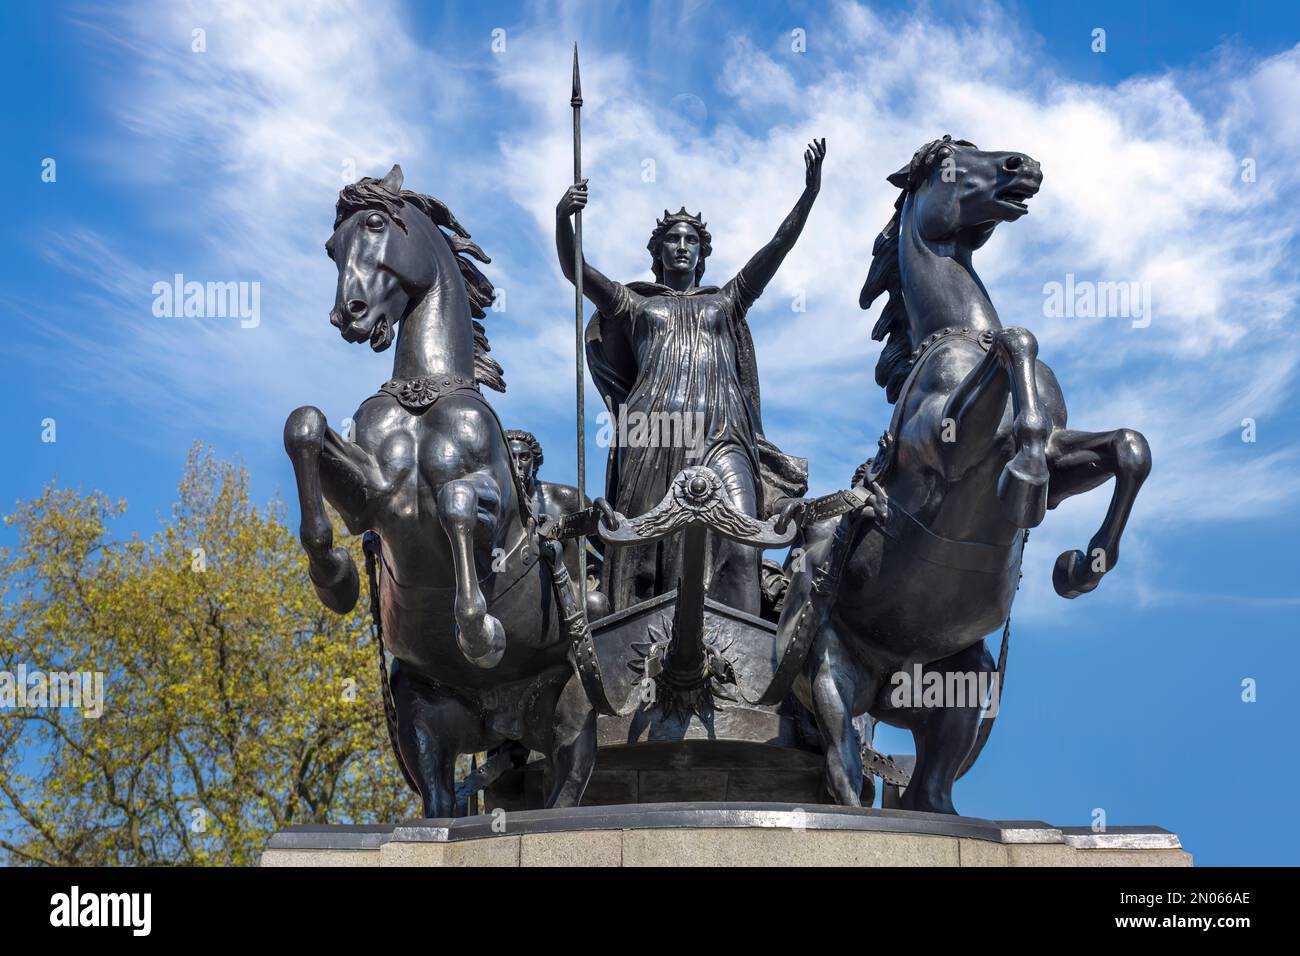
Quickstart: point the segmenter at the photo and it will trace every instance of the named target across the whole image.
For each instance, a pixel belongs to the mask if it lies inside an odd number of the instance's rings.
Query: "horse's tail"
[[[991,716],[982,720],[974,743],[954,779],[959,779],[967,773],[978,759],[990,735],[996,716]],[[996,671],[999,706],[1004,685],[1004,679],[1008,654],[1010,630],[1010,616],[1009,614],[1004,626]]]

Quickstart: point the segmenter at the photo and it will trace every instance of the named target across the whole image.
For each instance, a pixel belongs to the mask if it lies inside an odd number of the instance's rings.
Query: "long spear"
[[[580,209],[574,214],[574,249],[576,395],[577,479],[580,508],[586,506],[585,483],[585,388],[583,314],[583,282],[584,262],[582,240],[582,213]],[[583,102],[581,93],[578,48],[576,41],[574,45],[571,104],[573,113],[574,184],[581,182],[581,109]],[[585,605],[586,587],[586,537],[578,537],[578,584],[581,599]]]

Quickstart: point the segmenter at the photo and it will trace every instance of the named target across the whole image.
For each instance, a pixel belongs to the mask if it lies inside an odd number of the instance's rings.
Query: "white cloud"
[[[158,200],[112,237],[72,226],[46,245],[46,255],[107,296],[95,323],[76,317],[81,348],[61,353],[61,361],[78,361],[86,381],[157,413],[159,392],[186,403],[193,416],[176,419],[179,428],[218,427],[277,444],[277,424],[297,403],[319,403],[337,423],[386,376],[392,359],[345,345],[326,321],[333,297],[334,268],[322,251],[332,225],[333,199],[345,177],[380,174],[398,160],[412,179],[439,171],[440,189],[456,189],[457,149],[440,125],[460,108],[473,109],[471,88],[432,53],[408,39],[400,11],[388,4],[342,1],[310,8],[257,2],[145,4],[87,19],[81,25],[96,41],[116,51],[126,70],[105,78],[103,97],[128,134],[103,141],[99,148],[106,166],[136,193],[146,191]],[[179,272],[197,281],[258,281],[262,287],[262,323],[248,330],[218,319],[152,319],[150,286]],[[205,29],[205,51],[191,50],[192,29]]]
[[[703,209],[715,238],[708,279],[723,282],[768,238],[802,189],[802,149],[813,135],[830,140],[822,194],[801,241],[751,316],[759,350],[768,430],[790,451],[811,457],[816,490],[838,486],[872,449],[889,411],[871,377],[879,347],[866,338],[874,316],[856,308],[874,237],[889,215],[895,192],[883,180],[923,142],[947,131],[990,148],[1022,149],[1044,163],[1045,185],[1026,221],[1002,228],[975,261],[1005,322],[1032,328],[1063,385],[1075,428],[1137,427],[1152,440],[1156,468],[1133,516],[1131,555],[1164,524],[1278,513],[1300,492],[1293,450],[1233,442],[1243,416],[1266,421],[1288,407],[1294,392],[1297,276],[1285,252],[1296,236],[1294,150],[1300,143],[1293,93],[1300,87],[1300,48],[1262,61],[1226,59],[1202,71],[1152,73],[1111,87],[1076,83],[1054,73],[1038,41],[992,5],[970,27],[950,27],[923,12],[886,18],[851,2],[807,17],[808,53],[791,53],[788,34],[732,35],[715,48],[692,38],[700,63],[717,61],[714,89],[686,117],[663,92],[662,74],[633,60],[619,16],[564,5],[556,22],[545,9],[509,29],[509,55],[465,52],[453,63],[436,36],[411,37],[406,11],[392,3],[339,1],[311,13],[273,3],[149,4],[125,18],[88,23],[129,48],[134,66],[108,88],[131,141],[109,143],[125,177],[148,181],[171,197],[172,224],[159,228],[206,278],[261,277],[271,315],[256,332],[149,328],[149,347],[116,339],[111,387],[153,376],[211,420],[265,437],[292,405],[312,400],[341,417],[387,374],[390,358],[343,345],[326,323],[334,271],[321,252],[344,159],[353,158],[358,176],[402,161],[410,185],[446,198],[496,261],[488,274],[509,293],[509,311],[488,324],[512,391],[495,404],[554,443],[548,462],[571,456],[572,294],[553,260],[553,208],[571,173],[570,40],[583,22],[584,168],[593,181],[585,234],[589,259],[615,279],[647,278],[646,236],[664,207]],[[70,228],[53,255],[115,303],[105,320],[139,334],[148,313],[144,284],[173,270],[167,251],[113,251],[122,268],[93,270],[111,236],[83,243]],[[1147,330],[1119,321],[1044,318],[1042,285],[1065,276],[1151,282],[1156,319]],[[1043,538],[1081,548],[1106,507],[1105,488],[1049,517]],[[207,23],[208,53],[189,53],[190,28]],[[1233,502],[1205,498],[1210,477],[1233,488]],[[1240,160],[1258,159],[1258,182],[1241,182]],[[807,312],[790,310],[799,290],[807,290]]]
[[[883,181],[920,143],[948,131],[984,146],[1025,150],[1043,163],[1047,180],[1028,221],[1002,230],[976,260],[1006,323],[1031,327],[1063,384],[1075,428],[1139,427],[1152,442],[1156,465],[1130,525],[1127,567],[1159,526],[1268,515],[1287,508],[1300,487],[1295,451],[1238,441],[1243,417],[1267,419],[1286,407],[1299,352],[1284,328],[1294,317],[1298,284],[1285,256],[1298,224],[1279,205],[1297,186],[1292,168],[1275,166],[1255,184],[1240,180],[1239,141],[1275,135],[1257,128],[1278,121],[1295,137],[1295,124],[1282,106],[1298,61],[1295,50],[1226,78],[1232,115],[1217,114],[1192,99],[1202,77],[1166,72],[1107,87],[1067,82],[1025,52],[1035,49],[993,10],[976,30],[947,29],[921,14],[886,23],[863,7],[845,4],[810,37],[810,52],[830,33],[834,51],[806,70],[784,41],[731,37],[718,86],[729,100],[708,105],[718,122],[708,137],[673,137],[674,118],[619,60],[587,87],[600,132],[587,139],[593,197],[586,234],[590,259],[613,277],[643,277],[645,232],[663,206],[705,207],[715,239],[710,278],[723,281],[762,243],[798,193],[802,143],[817,134],[830,140],[823,193],[802,240],[751,317],[758,344],[769,430],[790,449],[812,457],[814,487],[833,488],[870,452],[888,411],[870,378],[878,348],[865,338],[871,319],[855,307],[874,237],[887,218],[895,194]],[[511,192],[548,235],[555,182],[563,183],[569,145],[560,105],[565,51],[557,43],[554,52],[505,77],[536,121],[516,128],[506,142],[504,169]],[[1044,318],[1042,285],[1066,275],[1151,284],[1155,321],[1145,330],[1124,321]],[[1053,513],[1030,554],[1046,567],[1031,569],[1025,588],[1048,595],[1051,560],[1060,549],[1082,547],[1106,512],[1108,486]],[[642,157],[653,157],[662,175],[649,185],[636,176]],[[791,313],[789,296],[808,289],[808,312]],[[1231,498],[1206,494],[1211,482],[1234,489]],[[807,410],[809,388],[816,389],[817,410]],[[1129,598],[1138,584],[1111,587]]]

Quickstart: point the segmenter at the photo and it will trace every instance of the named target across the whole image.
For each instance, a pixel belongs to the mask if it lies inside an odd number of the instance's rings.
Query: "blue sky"
[[[894,4],[426,4],[341,0],[326,5],[170,3],[4,5],[2,70],[7,91],[3,244],[5,405],[0,503],[33,496],[51,479],[127,497],[132,508],[120,531],[150,530],[168,510],[188,445],[198,438],[248,463],[260,498],[293,491],[279,433],[289,410],[311,402],[339,424],[389,373],[392,356],[345,344],[328,324],[335,270],[322,251],[344,173],[379,175],[400,161],[409,187],[442,197],[495,261],[485,271],[508,298],[487,326],[511,390],[493,401],[506,423],[534,429],[546,448],[545,478],[573,481],[572,296],[554,261],[552,210],[569,177],[568,55],[575,39],[583,52],[585,169],[593,186],[585,227],[588,258],[616,279],[648,278],[645,237],[663,207],[702,209],[715,238],[708,278],[723,282],[772,232],[802,188],[802,144],[815,135],[829,138],[823,190],[799,244],[752,314],[769,433],[785,450],[811,458],[814,492],[840,488],[873,447],[890,411],[871,378],[878,347],[867,336],[876,314],[856,308],[873,238],[888,218],[894,194],[884,181],[921,143],[946,132],[988,148],[1023,150],[1043,163],[1045,186],[1025,221],[1001,228],[975,262],[1005,322],[1031,327],[1062,383],[1075,428],[1137,427],[1151,442],[1156,468],[1136,507],[1121,563],[1095,593],[1067,603],[1050,591],[1055,554],[1084,544],[1106,510],[1107,490],[1068,502],[1031,537],[1000,719],[980,764],[956,790],[965,814],[1086,826],[1099,806],[1111,823],[1156,823],[1178,832],[1200,863],[1300,863],[1300,835],[1280,827],[1295,808],[1297,745],[1297,420],[1297,197],[1300,192],[1300,8],[1284,3]],[[152,286],[178,273],[200,281],[259,281],[261,322],[154,317]],[[1043,285],[1065,278],[1150,283],[1153,322],[1045,316]],[[604,474],[589,387],[589,485]],[[1240,701],[1245,677],[1258,681],[1258,702]],[[41,420],[53,417],[58,441],[41,443]],[[1244,418],[1256,420],[1257,442],[1240,440]],[[57,161],[55,182],[40,178],[46,157]],[[1105,29],[1106,51],[1092,51],[1094,28]],[[192,30],[205,30],[206,50],[192,51]]]

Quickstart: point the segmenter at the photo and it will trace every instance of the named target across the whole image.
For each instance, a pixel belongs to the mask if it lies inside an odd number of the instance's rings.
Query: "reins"
[[[376,646],[381,682],[381,692],[389,741],[398,765],[409,788],[419,796],[420,792],[399,748],[395,701],[393,697],[389,672],[383,640],[377,569],[379,558],[379,539],[376,533],[368,531],[363,536],[363,543],[370,596],[371,632]]]

